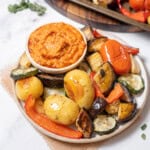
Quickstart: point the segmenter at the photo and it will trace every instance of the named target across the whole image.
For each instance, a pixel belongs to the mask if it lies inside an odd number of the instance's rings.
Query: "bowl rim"
[[[29,60],[33,66],[46,73],[57,74],[65,73],[66,72],[73,69],[79,65],[84,58],[87,52],[87,41],[85,36],[81,30],[81,29],[78,28],[68,23],[66,23],[64,24],[70,25],[78,31],[79,31],[79,32],[82,36],[83,39],[85,43],[85,47],[83,51],[81,56],[77,59],[75,63],[72,64],[62,68],[54,68],[43,66],[39,64],[31,57],[28,46],[28,43],[30,35],[28,36],[26,44],[25,52]],[[37,30],[39,28],[43,26],[48,25],[46,24],[44,24],[36,28],[33,32]],[[55,23],[61,23],[59,22],[50,22],[52,23],[48,23],[48,24]]]

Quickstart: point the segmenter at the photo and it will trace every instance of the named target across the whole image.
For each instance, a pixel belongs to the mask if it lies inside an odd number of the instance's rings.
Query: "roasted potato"
[[[25,100],[26,100],[29,95],[31,95],[35,97],[35,98],[39,98],[43,93],[43,85],[42,83],[37,77],[33,76],[31,77],[30,77],[23,79],[17,80],[15,84],[15,88],[16,94],[19,99],[24,101]]]
[[[79,107],[77,103],[76,103],[72,100],[64,96],[60,95],[50,95],[52,96],[48,96],[44,102],[44,110],[46,115],[53,121],[57,123],[65,125],[69,125],[74,123],[79,113]]]
[[[78,105],[82,108],[84,108],[89,109],[91,106],[93,102],[94,98],[94,87],[93,89],[91,81],[87,73],[84,71],[78,69],[74,69],[76,70],[73,70],[67,73],[64,78],[64,87],[67,95],[72,99],[78,103]]]

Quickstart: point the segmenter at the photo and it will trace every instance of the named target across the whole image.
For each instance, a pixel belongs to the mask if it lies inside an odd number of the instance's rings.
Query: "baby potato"
[[[84,71],[78,69],[74,69],[76,70],[73,70],[67,73],[64,78],[64,87],[66,92],[68,96],[72,99],[78,104],[80,108],[81,108],[85,107],[83,108],[89,109],[91,106],[93,102],[94,98],[94,89],[92,85],[91,81],[87,73]]]
[[[43,85],[42,83],[37,77],[33,76],[31,77],[30,77],[23,79],[17,80],[15,84],[15,89],[17,97],[21,100],[25,101],[29,95],[31,95],[35,97],[35,98],[39,98],[43,93]]]
[[[78,104],[77,104],[72,100],[64,96],[60,95],[51,95],[49,96],[48,96],[44,102],[44,110],[46,115],[53,121],[60,124],[66,125],[70,125],[74,123],[79,113],[79,108]]]

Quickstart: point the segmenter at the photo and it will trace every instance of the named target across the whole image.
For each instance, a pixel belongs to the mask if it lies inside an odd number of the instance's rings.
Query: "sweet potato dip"
[[[32,32],[29,38],[28,44],[28,48],[32,58],[40,65],[52,68],[62,68],[70,65],[76,62],[81,56],[86,46],[86,44],[81,33],[75,28],[71,25],[61,22],[59,23],[52,23],[44,25]]]

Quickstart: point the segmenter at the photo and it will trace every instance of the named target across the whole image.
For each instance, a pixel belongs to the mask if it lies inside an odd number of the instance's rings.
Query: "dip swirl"
[[[70,25],[62,22],[58,23],[52,23],[44,25],[37,29],[33,32],[31,34],[28,41],[28,46],[29,52],[34,61],[43,66],[51,68],[61,68],[66,67],[76,62],[82,55],[85,49],[86,45],[85,41],[82,35],[77,29]]]

